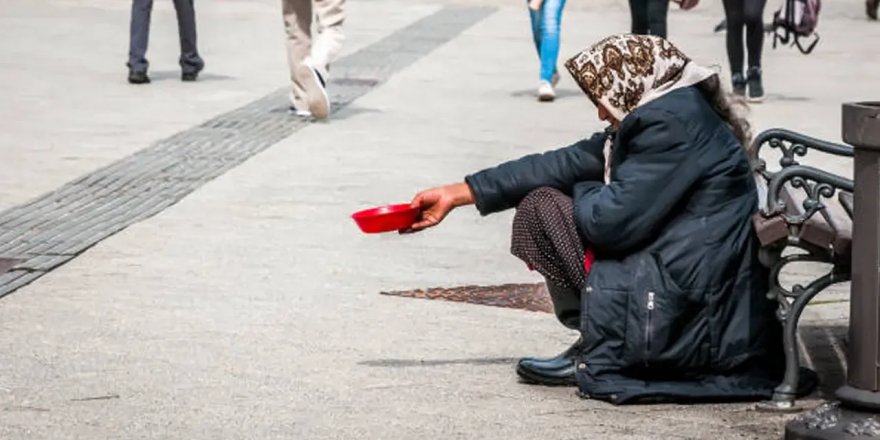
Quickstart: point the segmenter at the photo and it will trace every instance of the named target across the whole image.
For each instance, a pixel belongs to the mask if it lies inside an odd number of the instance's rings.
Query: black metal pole
[[[880,102],[843,104],[843,141],[854,146],[854,184],[852,273],[847,372],[847,383],[836,392],[839,402],[829,402],[789,423],[786,428],[785,440],[880,439]]]

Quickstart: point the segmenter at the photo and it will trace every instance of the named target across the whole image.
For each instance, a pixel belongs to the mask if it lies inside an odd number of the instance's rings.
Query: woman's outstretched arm
[[[582,140],[570,146],[540,154],[529,155],[468,176],[464,179],[473,192],[474,202],[482,216],[514,207],[530,192],[541,187],[551,187],[571,195],[573,185],[578,182],[590,180],[602,181],[604,173],[604,164],[603,149],[607,134],[600,132],[587,139]]]
[[[461,206],[469,205],[474,203],[474,196],[469,186],[465,183],[456,183],[426,190],[419,193],[412,200],[411,205],[420,210],[420,217],[410,228],[403,232],[415,232],[438,225],[446,216],[450,212],[455,208]]]

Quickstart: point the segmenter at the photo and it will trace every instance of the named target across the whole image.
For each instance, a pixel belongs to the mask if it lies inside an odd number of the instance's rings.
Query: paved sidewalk
[[[511,367],[517,356],[556,353],[575,338],[545,314],[470,305],[386,297],[376,292],[393,289],[536,281],[507,251],[510,213],[481,218],[472,210],[457,211],[438,229],[415,236],[362,236],[347,216],[361,207],[406,200],[419,188],[461,179],[465,173],[520,155],[563,145],[601,127],[591,106],[565,77],[558,102],[546,106],[534,102],[537,65],[523,8],[496,0],[477,2],[492,9],[487,16],[407,66],[335,114],[330,122],[306,126],[198,189],[177,204],[110,237],[63,266],[0,300],[0,439],[187,438],[426,438],[777,439],[787,416],[755,412],[752,405],[665,405],[618,407],[576,398],[572,389],[518,385]],[[160,80],[144,88],[124,84],[127,8],[113,0],[39,2],[8,0],[0,24],[13,37],[0,41],[0,115],[6,121],[0,143],[0,211],[12,208],[164,139],[275,92],[287,78],[277,1],[226,1],[197,4],[201,44],[208,66],[203,81],[190,85],[177,82],[173,9],[158,1],[150,57]],[[752,110],[756,127],[784,126],[839,141],[840,101],[871,98],[880,85],[873,48],[853,42],[878,40],[880,27],[861,19],[861,5],[834,5],[823,12],[823,41],[815,54],[805,58],[789,49],[766,53],[768,102]],[[348,56],[448,7],[473,7],[472,1],[427,3],[370,0],[350,3]],[[564,19],[563,56],[628,25],[624,2],[607,0],[569,8]],[[672,37],[700,62],[724,64],[723,35],[710,33],[721,14],[717,5],[706,5],[691,13],[671,13]],[[816,335],[845,322],[846,302],[810,307]],[[846,173],[848,164],[828,161],[822,164]],[[26,38],[37,29],[49,29],[46,39]],[[835,355],[826,346],[821,355],[830,366]],[[817,270],[806,267],[794,280]]]

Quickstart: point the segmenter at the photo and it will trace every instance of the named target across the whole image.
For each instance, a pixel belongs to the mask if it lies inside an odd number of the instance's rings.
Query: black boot
[[[580,353],[583,341],[579,338],[577,342],[564,352],[552,358],[523,358],[518,361],[516,369],[517,373],[524,382],[550,386],[572,386],[577,384],[575,377],[575,370],[576,356]]]
[[[128,82],[132,84],[146,84],[150,83],[150,79],[146,71],[129,70]]]
[[[747,83],[745,78],[742,73],[734,73],[732,76],[732,90],[734,95],[738,97],[745,97],[746,91],[746,87]]]
[[[750,102],[761,102],[764,98],[764,90],[762,82],[762,73],[760,67],[750,67],[748,70],[747,80],[748,84],[748,98]]]

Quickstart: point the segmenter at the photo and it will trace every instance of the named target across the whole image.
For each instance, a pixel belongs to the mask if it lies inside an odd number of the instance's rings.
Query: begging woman
[[[582,336],[570,349],[551,359],[523,358],[515,370],[524,381],[548,385],[578,385],[583,394],[617,403],[651,400],[736,400],[768,398],[781,377],[781,328],[775,318],[775,303],[767,299],[767,271],[758,261],[758,245],[750,218],[757,209],[757,193],[747,157],[748,124],[730,108],[716,73],[693,62],[669,42],[656,36],[620,35],[606,38],[566,62],[567,69],[598,110],[598,117],[612,127],[567,147],[510,161],[465,177],[465,181],[420,192],[411,202],[422,214],[411,230],[417,231],[437,225],[456,207],[475,204],[482,216],[515,207],[511,252],[544,277],[557,315],[563,326],[579,330]]]

